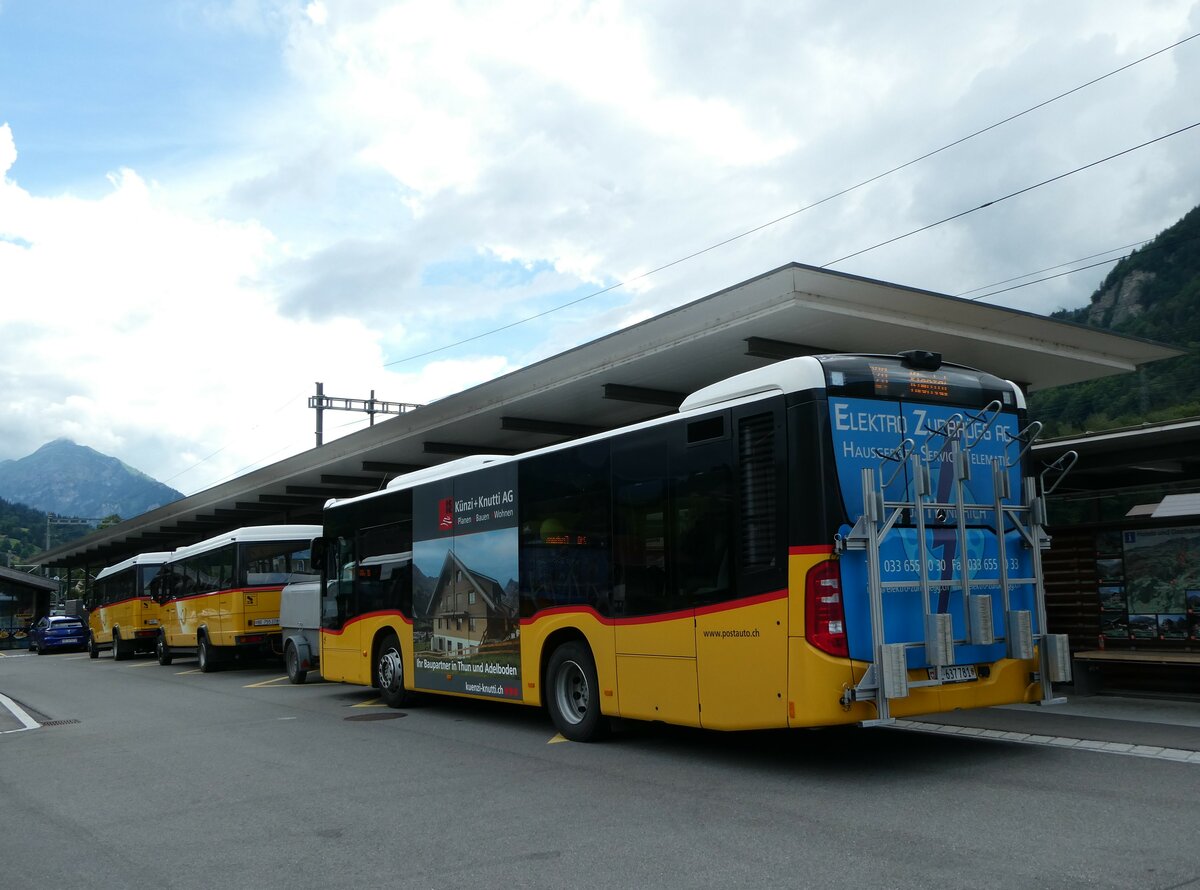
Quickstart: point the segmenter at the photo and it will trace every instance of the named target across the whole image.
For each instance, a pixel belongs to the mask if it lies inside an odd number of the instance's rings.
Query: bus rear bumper
[[[828,656],[815,650],[801,638],[790,639],[788,726],[808,727],[866,723],[878,720],[879,713],[874,702],[856,689],[870,665],[866,662]],[[907,696],[887,699],[890,718],[904,718],[967,709],[1033,702],[1041,699],[1041,684],[1036,677],[1037,665],[1035,660],[1002,659],[989,664],[976,665],[977,679],[931,685],[910,686]],[[910,684],[929,682],[928,670],[921,668],[908,671]]]

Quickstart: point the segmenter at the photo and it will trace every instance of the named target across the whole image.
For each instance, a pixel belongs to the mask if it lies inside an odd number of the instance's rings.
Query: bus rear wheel
[[[119,633],[114,627],[113,633],[112,646],[113,660],[117,661],[123,660],[128,656],[121,643]]]
[[[215,671],[217,666],[216,657],[211,644],[205,634],[201,634],[198,639],[197,646],[197,658],[199,670],[202,672],[207,673]]]
[[[165,639],[164,635],[160,633],[156,640],[155,651],[158,663],[163,666],[169,666],[173,660],[173,654]]]
[[[406,689],[402,654],[398,639],[394,633],[389,633],[382,640],[379,646],[374,669],[374,684],[379,690],[384,703],[389,707],[396,708],[411,704],[414,694]]]
[[[601,713],[598,681],[594,658],[588,646],[583,642],[576,640],[562,644],[552,653],[547,667],[544,687],[547,695],[547,706],[552,720],[559,733],[570,741],[587,742],[602,739],[609,731],[609,720]]]
[[[99,655],[99,650],[93,636],[89,634],[87,646],[88,654],[90,659],[97,659]]]

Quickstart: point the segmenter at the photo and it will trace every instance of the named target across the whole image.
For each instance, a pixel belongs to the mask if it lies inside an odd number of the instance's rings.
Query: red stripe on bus
[[[622,618],[603,617],[593,607],[580,605],[556,607],[540,610],[531,617],[520,619],[520,625],[531,625],[543,618],[557,615],[577,613],[589,615],[606,626],[628,626],[649,624],[684,619],[701,615],[708,615],[785,599],[789,593],[786,589],[717,604],[699,607],[693,610],[682,610],[651,615]]]
[[[614,619],[602,616],[593,607],[580,605],[554,607],[540,610],[531,617],[520,619],[519,624],[524,625],[531,625],[543,618],[558,615],[577,613],[588,615],[605,625],[611,626],[617,623]]]
[[[342,628],[337,630],[325,628],[320,628],[320,633],[335,636],[340,636],[350,627],[355,624],[369,618],[382,617],[399,617],[404,624],[412,625],[412,619],[407,617],[397,610],[380,610],[362,614],[352,618],[345,623]]]
[[[776,601],[788,598],[787,588],[738,600],[696,608],[696,616],[709,615],[732,610]]]

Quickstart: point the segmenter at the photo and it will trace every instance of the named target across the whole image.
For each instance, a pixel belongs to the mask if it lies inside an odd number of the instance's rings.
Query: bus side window
[[[614,442],[612,451],[614,540],[613,544],[614,576],[613,606],[615,614],[631,616],[658,614],[678,609],[681,604],[669,577],[667,503],[668,441],[666,429],[656,427]]]
[[[411,517],[402,521],[363,530],[358,535],[358,566],[355,579],[356,610],[358,614],[376,611],[398,611],[411,618],[412,612],[411,562],[413,538]]]
[[[733,457],[730,437],[726,434],[728,411],[720,415],[691,422],[686,425],[686,443],[678,443],[672,455],[671,513],[673,525],[672,555],[680,597],[687,603],[697,605],[725,600],[733,596],[733,532],[734,524]]]
[[[610,565],[611,513],[609,444],[603,441],[580,445],[525,460],[519,465],[520,555],[519,583],[522,615],[528,617],[540,609],[569,604],[586,604],[604,615],[610,615]]]

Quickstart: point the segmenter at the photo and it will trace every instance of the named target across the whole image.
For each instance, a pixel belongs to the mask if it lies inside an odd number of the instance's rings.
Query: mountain
[[[1200,207],[1196,207],[1147,245],[1118,262],[1084,308],[1054,313],[1052,317],[1165,343],[1188,350],[1185,356],[1149,364],[1138,373],[1059,387],[1034,393],[1030,399],[1030,417],[1046,423],[1046,436],[1065,435],[1200,415]]]
[[[124,518],[130,518],[181,498],[182,494],[116,459],[65,439],[59,439],[44,445],[32,454],[20,459],[0,462],[0,498],[64,516],[98,519],[116,514]]]

